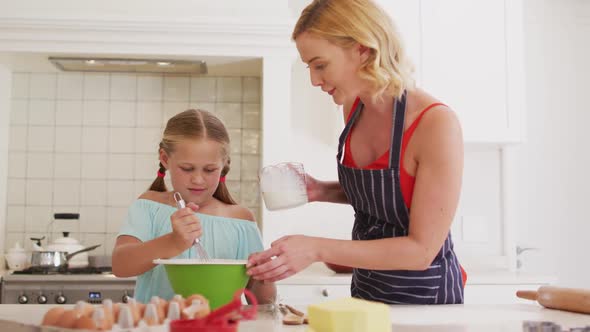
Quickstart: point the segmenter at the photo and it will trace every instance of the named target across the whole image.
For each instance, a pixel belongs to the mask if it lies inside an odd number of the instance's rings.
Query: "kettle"
[[[47,250],[52,251],[60,251],[68,253],[76,252],[85,248],[79,241],[69,236],[69,232],[62,232],[63,237],[55,239],[52,243],[48,245]],[[72,257],[68,262],[68,266],[71,268],[81,268],[89,266],[88,256],[88,252],[83,252]]]
[[[19,242],[16,242],[15,246],[9,249],[8,253],[5,254],[5,258],[9,269],[15,271],[20,271],[26,268],[28,264],[29,260],[29,255],[26,254],[24,248],[22,248]]]

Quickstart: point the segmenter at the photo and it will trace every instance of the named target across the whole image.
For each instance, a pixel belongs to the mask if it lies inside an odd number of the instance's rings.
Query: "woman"
[[[338,240],[297,235],[284,237],[273,243],[270,249],[250,256],[248,273],[255,279],[273,281],[289,277],[316,261],[354,267],[351,289],[352,296],[386,303],[431,304],[462,303],[465,276],[454,252],[450,229],[459,198],[463,166],[463,146],[461,129],[456,116],[448,107],[414,85],[411,75],[412,70],[392,22],[382,9],[369,0],[315,0],[303,10],[292,35],[302,60],[309,65],[311,83],[331,95],[335,103],[343,106],[346,125],[340,137],[337,159],[339,182],[323,182],[307,176],[308,200],[351,204],[356,212],[352,234],[353,240]]]

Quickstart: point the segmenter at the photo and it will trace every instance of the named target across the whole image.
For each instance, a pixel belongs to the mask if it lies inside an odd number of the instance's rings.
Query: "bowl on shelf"
[[[331,270],[335,272],[336,273],[351,273],[353,272],[353,268],[352,267],[335,264],[325,262],[324,264]]]
[[[212,311],[232,301],[235,292],[246,287],[249,277],[246,273],[246,260],[236,260],[214,259],[207,260],[193,259],[156,259],[153,264],[159,264],[164,266],[171,285],[175,293],[180,294],[185,297],[195,294],[201,294],[208,300]]]

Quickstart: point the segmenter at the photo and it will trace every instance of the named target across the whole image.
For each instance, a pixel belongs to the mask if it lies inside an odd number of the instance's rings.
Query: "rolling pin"
[[[542,286],[536,291],[527,291],[521,290],[517,291],[516,296],[520,298],[536,301],[543,306],[547,308],[569,311],[579,313],[590,314],[590,290],[581,289],[565,288],[550,286]]]

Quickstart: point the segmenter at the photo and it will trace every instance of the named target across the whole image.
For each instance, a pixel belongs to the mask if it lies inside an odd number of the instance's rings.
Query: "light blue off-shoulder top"
[[[200,241],[210,258],[221,259],[232,259],[236,260],[247,259],[250,254],[264,250],[261,235],[256,223],[248,220],[209,215],[200,213],[196,213],[201,222],[203,232]],[[129,208],[127,217],[120,229],[118,236],[123,235],[133,236],[143,242],[151,240],[172,232],[170,217],[177,209],[172,206],[145,199],[137,199]],[[143,303],[148,303],[152,296],[158,296],[168,300],[175,295],[169,283],[164,267],[159,265],[138,276],[135,287],[134,298]],[[194,246],[173,258],[198,258]]]

